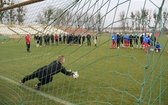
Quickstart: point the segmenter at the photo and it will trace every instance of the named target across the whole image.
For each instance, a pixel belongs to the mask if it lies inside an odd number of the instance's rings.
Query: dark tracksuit
[[[133,38],[133,36],[131,34],[129,37],[130,47],[133,47],[133,42],[132,44]]]
[[[82,44],[83,44],[85,40],[85,36],[82,36]]]
[[[56,61],[51,62],[48,66],[44,66],[40,68],[31,74],[26,76],[21,80],[22,82],[23,83],[29,80],[36,78],[39,78],[37,79],[41,82],[37,84],[39,85],[38,86],[44,85],[52,81],[53,77],[52,76],[60,72],[61,72],[66,75],[68,76],[72,76],[73,74],[73,72],[69,71],[68,71],[63,67],[61,63],[55,60]]]
[[[87,45],[90,46],[91,46],[91,42],[90,38],[91,40],[91,35],[89,34],[86,36],[87,40]]]
[[[117,47],[120,47],[120,35],[117,35]]]

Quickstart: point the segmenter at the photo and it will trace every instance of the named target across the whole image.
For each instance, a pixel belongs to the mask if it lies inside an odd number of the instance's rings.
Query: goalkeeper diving
[[[56,58],[58,59],[52,62],[48,65],[42,67],[35,71],[31,74],[24,77],[24,78],[19,82],[24,83],[29,80],[36,78],[38,78],[39,81],[41,81],[37,84],[35,86],[36,89],[39,90],[41,86],[49,83],[52,82],[53,76],[54,75],[60,72],[68,76],[71,76],[76,79],[77,78],[79,77],[78,73],[76,72],[66,70],[66,68],[62,65],[65,61],[65,57],[62,55],[60,55]]]

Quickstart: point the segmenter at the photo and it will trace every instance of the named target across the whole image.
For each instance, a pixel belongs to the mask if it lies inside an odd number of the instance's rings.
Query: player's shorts
[[[124,44],[127,45],[129,45],[129,41],[128,40],[124,40]]]
[[[146,44],[144,43],[146,42],[142,41],[142,45]]]
[[[142,44],[146,47],[148,47],[150,45],[147,43]]]
[[[112,41],[112,45],[116,45],[116,42],[114,41]]]

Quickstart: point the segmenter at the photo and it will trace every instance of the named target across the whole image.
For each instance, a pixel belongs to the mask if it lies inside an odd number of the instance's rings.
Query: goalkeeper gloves
[[[79,77],[79,75],[77,71],[75,73],[74,71],[72,77],[75,79]]]

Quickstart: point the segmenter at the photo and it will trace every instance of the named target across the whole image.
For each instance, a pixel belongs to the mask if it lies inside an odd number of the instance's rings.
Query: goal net
[[[167,105],[168,103],[168,47],[168,1],[166,0],[38,0],[41,2],[38,2],[20,7],[18,5],[12,7],[12,9],[3,10],[3,8],[31,0],[27,0],[23,1],[19,0],[11,0],[7,1],[1,0],[0,17],[1,24],[0,25],[0,63],[1,67],[0,72],[0,104],[3,105],[59,105],[117,105],[134,104],[143,105]],[[56,60],[59,55],[65,55],[65,63],[62,65],[68,70],[77,71],[79,75],[79,78],[75,79],[71,76],[67,76],[61,73],[56,74],[52,76],[52,82],[41,86],[39,90],[37,90],[33,87],[39,82],[38,78],[32,79],[23,83],[19,83],[25,76],[30,74],[42,67],[49,64],[53,61]],[[27,52],[26,40],[25,39],[26,35],[30,35],[30,51]],[[145,39],[148,39],[147,44]]]

